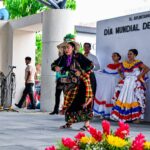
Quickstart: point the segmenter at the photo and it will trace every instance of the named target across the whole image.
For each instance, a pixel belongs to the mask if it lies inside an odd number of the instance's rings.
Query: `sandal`
[[[61,129],[71,128],[71,124],[66,124],[62,126],[60,126],[60,130]]]
[[[133,123],[135,124],[139,124],[140,122],[140,120],[138,119],[136,120],[134,120]]]
[[[89,126],[85,126],[85,125],[79,129],[82,131],[87,131]]]

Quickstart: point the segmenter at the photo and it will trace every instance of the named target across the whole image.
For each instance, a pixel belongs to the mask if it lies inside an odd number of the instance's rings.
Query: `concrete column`
[[[8,38],[9,32],[8,23],[4,21],[0,21],[0,72],[3,72],[5,76],[8,71],[8,53],[9,55],[8,50],[9,47],[8,46],[9,41]],[[4,106],[5,107],[7,107],[8,106],[7,99],[5,99]],[[1,87],[0,90],[0,106],[1,104],[1,99],[2,101],[1,97],[2,99],[1,95],[2,94],[1,92]],[[0,83],[1,81],[3,79],[0,79]]]
[[[41,92],[41,111],[52,111],[54,107],[55,99],[55,74],[52,70],[51,72],[51,64],[54,60],[58,58],[58,54],[57,45],[63,41],[63,38],[66,34],[75,32],[74,31],[74,21],[73,12],[70,10],[57,9],[53,9],[49,11],[43,13],[43,43],[42,70]]]
[[[2,22],[4,21],[0,22],[0,71],[2,71],[6,77],[6,75],[7,75],[9,71],[9,67],[7,66],[12,65],[12,48],[13,44],[12,46],[13,36],[13,32],[8,23],[9,22]],[[6,108],[12,105],[11,104],[9,93],[9,89],[8,88],[9,84],[8,80],[9,80],[7,77],[7,96],[4,100],[4,107]]]
[[[11,53],[9,53],[9,48],[10,50],[9,44],[11,44],[11,41],[9,39],[9,35],[11,39],[12,38],[12,34],[11,34],[12,32],[8,25],[8,23],[4,21],[0,21],[0,71],[2,71],[5,75],[8,71],[8,62],[9,64],[8,60],[9,62],[8,58],[10,54],[11,56]]]

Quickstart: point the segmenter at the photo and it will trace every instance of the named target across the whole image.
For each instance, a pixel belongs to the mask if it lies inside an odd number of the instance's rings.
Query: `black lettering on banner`
[[[111,28],[107,28],[109,29],[104,29],[104,35],[109,35],[113,34],[113,29]]]
[[[148,18],[150,18],[150,13],[148,14],[143,14],[138,16],[134,16],[133,18],[134,20],[138,20]]]
[[[113,28],[105,28],[104,31],[104,36],[109,35],[111,35],[115,33],[116,34],[125,33],[129,32],[140,31],[140,30],[139,26],[140,26],[141,26],[141,30],[145,30],[150,29],[150,22],[144,22],[141,24],[140,22],[140,25],[138,24],[133,24],[121,26]],[[136,16],[133,18],[130,17],[129,19],[141,19],[143,17],[144,18],[145,17],[149,17],[150,15],[146,15],[148,16]]]
[[[143,25],[143,30],[150,29],[150,22],[144,22]]]
[[[132,21],[132,17],[129,17],[129,21]]]
[[[140,30],[138,26],[138,24],[134,24],[132,25],[128,25],[120,27],[116,27],[115,32],[116,30],[116,34],[123,33],[127,32],[136,31]]]

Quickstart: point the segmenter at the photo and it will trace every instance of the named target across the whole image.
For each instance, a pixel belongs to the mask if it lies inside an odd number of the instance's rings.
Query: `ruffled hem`
[[[97,100],[95,97],[94,102],[94,106],[93,110],[96,115],[98,115],[109,118],[110,116],[111,111],[113,106],[114,105],[110,103],[109,104],[107,100],[102,100],[104,101]]]
[[[140,103],[136,102],[130,103],[131,104],[127,103],[123,103],[119,100],[117,100],[115,104],[115,105],[112,110],[111,117],[116,119],[117,120],[132,121],[138,119],[142,118],[141,117],[142,111],[142,106],[141,108]]]

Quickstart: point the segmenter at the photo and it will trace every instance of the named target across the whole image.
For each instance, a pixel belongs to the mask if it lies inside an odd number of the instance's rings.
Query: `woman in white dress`
[[[145,98],[146,100],[145,94],[144,77],[146,73],[150,70],[142,61],[138,60],[135,59],[138,54],[138,52],[136,49],[132,49],[128,51],[128,60],[123,62],[120,67],[119,69],[122,79],[118,84],[115,90],[115,93],[113,98],[114,104],[111,115],[111,118],[118,121],[139,121],[143,117],[145,106]]]
[[[100,116],[102,118],[110,118],[110,114],[113,106],[112,100],[111,100],[115,90],[115,88],[118,82],[119,78],[118,69],[121,64],[119,61],[121,60],[121,57],[119,53],[115,52],[112,54],[112,58],[113,62],[114,63],[108,64],[106,68],[99,72],[100,71],[95,72],[95,75],[98,82],[97,87],[96,94],[94,102],[94,106],[93,111],[94,109],[94,115],[96,116]]]

